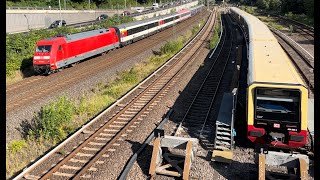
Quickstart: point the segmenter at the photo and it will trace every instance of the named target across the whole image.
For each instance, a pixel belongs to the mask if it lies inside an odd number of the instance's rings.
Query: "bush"
[[[289,25],[289,35],[291,36],[294,30],[293,31],[293,26],[291,25]]]
[[[7,148],[9,152],[13,153],[20,152],[23,148],[27,146],[27,144],[25,140],[14,140],[9,143]]]
[[[214,28],[214,31],[213,36],[210,41],[209,46],[210,50],[211,49],[215,48],[218,42],[220,35],[221,28],[220,24],[221,26],[220,20],[221,22],[220,18],[217,22],[217,24]]]
[[[35,138],[42,138],[57,141],[64,139],[72,130],[70,125],[75,109],[74,104],[63,95],[58,101],[49,104],[43,107],[39,113],[35,118],[32,127],[28,133],[29,136]]]
[[[285,18],[286,17],[290,19],[295,20],[308,25],[313,27],[314,25],[314,17],[310,17],[304,14],[294,14],[291,12],[287,12],[289,13],[285,14]]]
[[[170,41],[168,42],[163,46],[160,48],[161,55],[162,54],[172,53],[173,54],[177,52],[183,47],[183,43],[179,41]]]

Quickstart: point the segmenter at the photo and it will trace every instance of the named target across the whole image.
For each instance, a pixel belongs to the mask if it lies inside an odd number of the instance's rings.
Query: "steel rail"
[[[192,107],[195,102],[197,98],[200,93],[201,89],[203,88],[206,81],[211,73],[213,68],[215,67],[216,63],[219,58],[225,43],[227,35],[224,33],[221,34],[225,37],[223,37],[223,41],[221,42],[219,41],[219,42],[214,51],[219,47],[217,46],[220,45],[221,45],[221,48],[219,50],[217,57],[216,57],[214,62],[206,76],[197,92],[190,105],[183,118],[179,124],[178,128],[177,129],[174,134],[174,136],[177,136],[179,134],[179,130],[183,127],[183,125],[185,122],[187,116],[192,108]],[[220,29],[224,32],[226,31],[223,31],[224,27],[223,27]],[[221,39],[222,36],[220,36],[220,40]],[[219,44],[221,43],[222,43],[223,44]],[[211,56],[210,57],[211,59]]]
[[[55,92],[67,84],[70,86],[70,83],[73,83],[98,72],[99,72],[117,62],[114,61],[106,63],[103,61],[94,62],[94,61],[89,64],[85,66],[81,66],[75,70],[71,77],[66,74],[60,75],[54,78],[50,76],[48,77],[44,77],[41,79],[48,78],[51,80],[50,84],[56,84],[56,86],[50,86],[43,88],[40,92],[39,90],[35,91],[31,87],[31,90],[23,91],[19,94],[12,98],[7,99],[6,106],[6,112],[10,112],[16,108],[20,107],[24,104],[30,102],[27,98],[31,99],[31,98],[35,99],[40,98],[43,96],[47,96]],[[33,87],[38,87],[37,84],[42,84],[42,81],[33,81],[27,85],[33,85]],[[131,51],[140,52],[144,50],[139,46],[131,46],[134,47]],[[123,53],[119,56],[115,57],[118,59],[122,56],[129,57],[128,55],[133,54],[129,51],[125,51],[125,53]],[[151,39],[147,39],[148,41],[142,42],[147,45],[149,41],[153,41],[149,44],[155,44],[158,42]],[[169,35],[164,32],[166,31],[161,31],[160,38]],[[185,24],[178,26],[186,27]],[[27,93],[29,97],[24,97]],[[83,72],[84,69],[89,69],[87,70]],[[12,93],[8,92],[7,95]],[[19,88],[15,90],[16,92]]]
[[[308,87],[309,87],[312,92],[314,91],[314,75],[313,68],[310,68],[309,64],[306,61],[297,51],[293,48],[284,40],[283,41],[284,43],[279,42],[280,45],[283,49],[288,55],[290,57],[291,61],[295,66],[298,71],[302,74],[303,78],[306,82]],[[294,52],[297,53],[298,57],[302,58],[300,59],[302,60],[297,60],[290,52],[285,46],[286,44],[293,49]],[[281,41],[283,39],[276,34],[277,38],[278,36]],[[302,63],[304,64],[301,64]]]
[[[201,137],[203,131],[210,114],[210,112],[216,98],[216,96],[218,92],[220,84],[222,80],[222,78],[225,73],[226,68],[231,54],[231,52],[233,45],[233,35],[232,31],[230,31],[231,35],[230,38],[231,36],[231,43],[230,48],[228,52],[228,55],[226,59],[226,62],[223,68],[223,72],[221,74],[219,81],[217,85],[216,91],[215,91],[212,99],[210,104],[209,111],[208,111],[204,122],[203,123],[202,127],[199,134],[199,137]],[[220,53],[219,54],[220,56]]]
[[[292,48],[296,50],[299,54],[306,62],[310,67],[314,68],[314,56],[312,55],[300,45],[295,41],[291,38],[287,36],[287,35],[276,29],[268,25],[269,29],[273,32],[277,34],[278,34],[278,36],[289,44]]]
[[[167,62],[155,72],[147,78],[142,82],[140,83],[133,89],[131,91],[116,102],[110,107],[104,111],[99,115],[88,123],[75,133],[69,138],[62,143],[47,154],[45,156],[29,167],[25,169],[26,170],[21,173],[13,179],[18,179],[23,177],[26,174],[31,171],[37,166],[44,161],[51,155],[58,151],[60,148],[66,144],[72,139],[78,135],[86,129],[93,123],[96,121],[105,114],[113,107],[117,105],[120,101],[124,99],[140,87],[140,86],[151,78],[169,64],[172,60],[176,58],[180,53],[178,53],[174,56]],[[200,31],[189,43],[190,44],[200,35]],[[188,47],[187,45],[179,52],[181,52],[187,48]],[[205,29],[203,28],[202,28],[201,32]]]
[[[79,179],[81,175],[85,173],[93,164],[95,162],[120,138],[123,133],[131,127],[134,123],[149,107],[159,96],[162,92],[162,90],[167,88],[172,80],[176,77],[183,68],[179,68],[181,69],[172,77],[171,77],[169,81],[165,83],[164,87],[160,89],[152,99],[130,120],[128,124],[119,131],[103,148],[83,167],[81,169],[73,178],[74,179]],[[87,139],[85,142],[80,145],[77,149],[81,150],[81,148],[88,144],[90,140],[97,136],[109,125],[120,116],[120,115],[131,107],[132,106],[128,105],[123,109],[114,117],[110,120],[101,128]],[[144,96],[146,91],[147,92],[152,88],[160,81],[162,77],[166,76],[169,71],[175,67],[175,65],[180,61],[177,61],[161,75],[156,79],[159,80],[154,82],[149,86],[137,97],[135,101],[130,102],[130,104],[133,104],[140,99],[140,97]],[[57,170],[67,161],[72,157],[79,151],[74,151],[71,153],[65,158],[61,161],[44,176],[40,179],[47,179]],[[188,64],[187,63],[186,61],[184,65]]]

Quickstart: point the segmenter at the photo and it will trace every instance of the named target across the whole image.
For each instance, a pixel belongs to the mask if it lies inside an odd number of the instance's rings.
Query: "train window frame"
[[[35,52],[38,53],[50,53],[52,48],[52,45],[37,45],[35,49]],[[45,50],[47,51],[43,51],[43,49]],[[42,49],[41,51],[39,50]]]
[[[172,21],[173,21],[174,17],[169,17],[171,18],[164,19],[164,24],[168,23]]]
[[[264,122],[272,123],[276,122],[281,124],[285,123],[294,124],[300,124],[301,126],[301,101],[302,99],[301,94],[302,94],[301,90],[297,89],[289,89],[279,88],[261,87],[256,87],[253,89],[254,95],[253,94],[254,102],[253,100],[254,116],[254,123],[255,127],[257,125],[257,121]],[[258,89],[273,89],[289,91],[294,91],[299,92],[299,98],[298,96],[299,104],[299,108],[298,121],[283,121],[267,119],[257,119],[256,111],[257,97],[257,93]],[[299,127],[298,129],[300,129]]]

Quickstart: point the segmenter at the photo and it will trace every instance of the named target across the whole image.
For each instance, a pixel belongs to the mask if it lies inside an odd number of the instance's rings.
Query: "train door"
[[[65,59],[64,53],[64,49],[62,45],[61,44],[58,46],[56,58],[56,62],[58,62],[64,59]]]

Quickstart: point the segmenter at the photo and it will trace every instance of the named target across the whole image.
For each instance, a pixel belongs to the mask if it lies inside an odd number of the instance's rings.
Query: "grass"
[[[9,152],[10,152],[14,154],[21,151],[23,148],[27,146],[27,144],[25,140],[14,140],[9,143],[7,148]]]
[[[129,70],[118,73],[116,78],[107,84],[102,83],[98,83],[91,91],[84,94],[78,99],[69,99],[62,95],[58,100],[43,107],[39,113],[35,115],[33,122],[31,123],[25,139],[11,142],[8,146],[6,156],[6,175],[8,179],[31,162],[31,161],[40,156],[63,140],[69,135],[75,132],[80,127],[90,119],[95,116],[101,111],[109,106],[126,93],[163,64],[178,51],[183,47],[183,46],[196,32],[190,31],[179,37],[174,41],[168,41],[165,45],[161,47],[161,51],[160,55],[154,55],[148,58],[146,62],[138,63]],[[192,28],[193,29],[200,29],[199,25]],[[61,150],[61,154],[66,153]],[[204,21],[200,22],[203,26]]]
[[[261,10],[256,7],[248,6],[240,6],[240,9],[246,11],[246,12],[251,14],[255,16],[261,20],[261,21],[270,26],[279,30],[284,30],[288,31],[289,29],[290,28],[279,23],[278,22],[277,20],[270,16],[263,16],[258,13],[261,11]]]
[[[6,173],[7,179],[11,177],[14,173],[20,170],[26,166],[32,161],[36,158],[42,155],[51,147],[55,145],[53,142],[40,140],[38,141],[26,140],[22,140],[25,141],[26,146],[23,146],[19,151],[14,153],[15,152],[9,151],[7,148],[6,157]],[[10,144],[13,142],[9,143]]]
[[[264,20],[267,18],[268,23],[270,23],[269,25],[280,30],[289,30],[288,27],[281,25],[274,20],[273,21],[271,17],[261,16],[260,17],[259,12],[263,12],[273,14],[280,14],[279,11],[269,11],[258,9],[257,7],[251,6],[240,6],[239,8],[249,13],[259,17],[260,20],[260,18]],[[304,14],[294,14],[291,12],[284,14],[283,16],[288,18],[305,24],[310,26],[314,27],[314,17],[310,17]]]
[[[261,21],[270,26],[279,30],[284,31],[289,31],[289,26],[285,26],[279,23],[278,22],[277,20],[272,17],[264,16],[257,16]]]
[[[314,17],[312,17],[312,18],[304,14],[293,14],[290,12],[284,15],[284,16],[290,19],[295,20],[299,22],[303,23],[310,26],[314,27]]]
[[[256,14],[254,13],[258,12],[258,8],[254,6],[241,6],[239,7],[242,11],[243,10],[251,14]]]
[[[221,19],[219,18],[217,18],[217,24],[214,26],[214,30],[212,38],[210,40],[209,47],[210,49],[214,49],[217,45],[219,40],[221,29],[221,22],[220,24]]]

